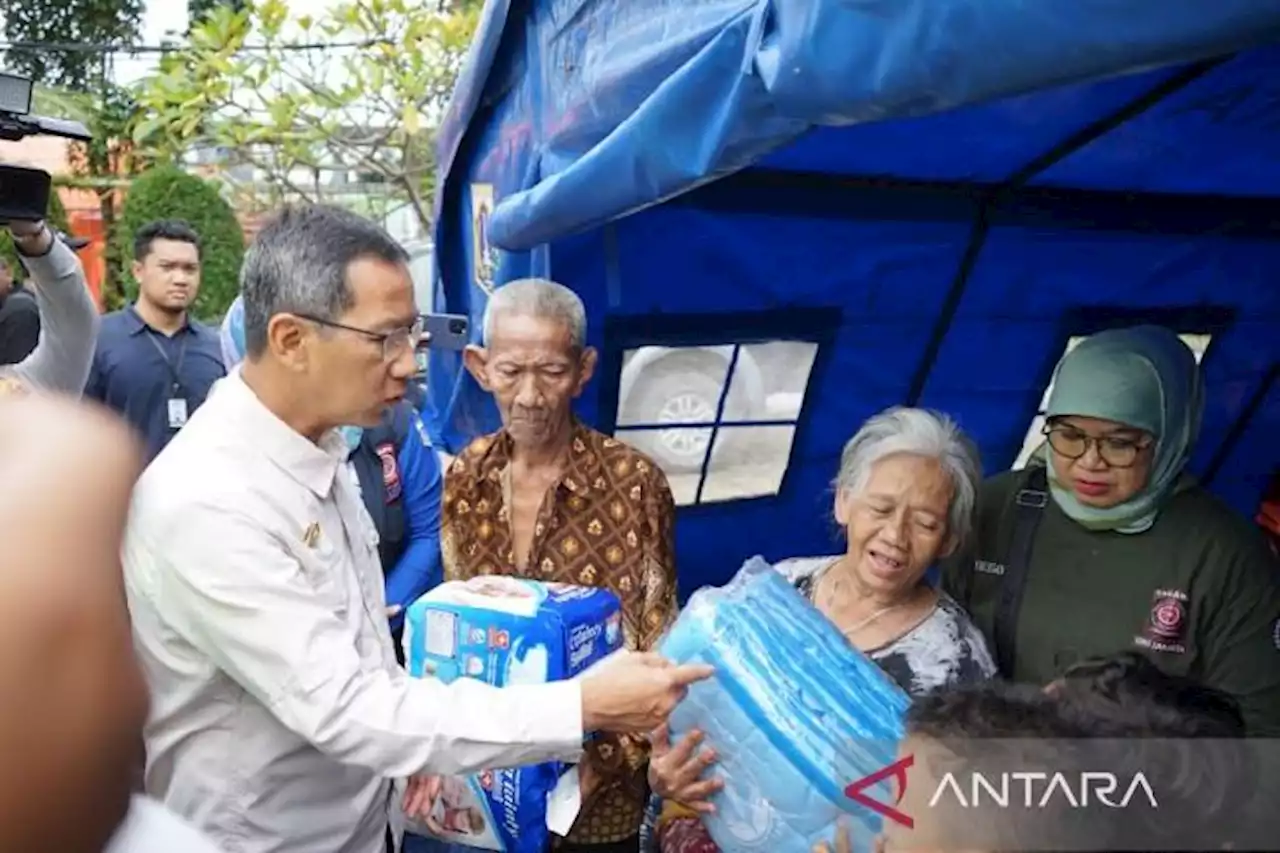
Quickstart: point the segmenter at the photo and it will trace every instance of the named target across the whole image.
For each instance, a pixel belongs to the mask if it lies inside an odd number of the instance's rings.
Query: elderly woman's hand
[[[812,847],[812,853],[852,853],[852,844],[847,824],[843,818],[838,822],[833,847],[831,843],[821,842]],[[883,836],[878,836],[874,843],[874,853],[885,853],[886,848]]]
[[[651,735],[652,748],[648,772],[650,788],[663,799],[672,800],[702,814],[714,813],[715,809],[708,799],[723,788],[723,782],[717,778],[703,779],[703,773],[717,760],[713,749],[698,749],[704,738],[703,732],[694,729],[675,746],[671,745],[669,728],[664,724]]]

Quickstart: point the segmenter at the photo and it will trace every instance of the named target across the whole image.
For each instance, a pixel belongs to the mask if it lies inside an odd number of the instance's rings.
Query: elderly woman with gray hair
[[[835,516],[845,533],[846,546],[843,554],[788,559],[776,566],[816,608],[909,694],[916,696],[940,687],[987,680],[997,669],[983,638],[959,604],[924,579],[929,568],[958,550],[970,535],[981,471],[975,446],[949,418],[923,409],[892,408],[869,419],[845,446],[835,484]],[[666,853],[717,849],[696,815],[711,810],[707,799],[721,787],[721,780],[702,777],[715,758],[709,748],[696,755],[699,738],[695,733],[672,749],[663,730],[656,733],[650,768],[650,787],[666,802],[649,843]]]

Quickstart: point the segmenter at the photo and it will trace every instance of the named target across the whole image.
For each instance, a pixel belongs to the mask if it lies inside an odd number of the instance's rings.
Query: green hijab
[[[1104,331],[1086,338],[1059,363],[1046,410],[1046,418],[1071,415],[1107,419],[1143,430],[1155,436],[1156,446],[1149,479],[1144,488],[1124,503],[1104,510],[1080,503],[1069,488],[1056,480],[1052,465],[1047,465],[1051,492],[1056,503],[1070,517],[1088,529],[1132,534],[1149,530],[1164,502],[1191,482],[1183,473],[1198,436],[1203,410],[1203,392],[1200,370],[1191,351],[1172,331],[1154,325]],[[1041,451],[1046,464],[1050,450],[1046,445]]]

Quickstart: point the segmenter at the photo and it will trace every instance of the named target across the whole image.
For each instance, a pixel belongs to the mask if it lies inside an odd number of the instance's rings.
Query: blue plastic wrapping
[[[725,787],[713,800],[717,812],[704,818],[712,838],[724,851],[765,850],[775,853],[807,853],[815,843],[832,839],[838,817],[846,814],[856,850],[867,850],[881,825],[879,817],[844,794],[847,787],[893,763],[910,699],[874,662],[853,648],[841,633],[764,560],[755,556],[726,586],[699,590],[692,597],[660,645],[662,653],[677,662],[708,663],[717,670],[713,679],[695,685],[670,718],[671,735],[676,742],[694,728],[703,731],[719,757],[714,772],[724,780]],[[882,791],[872,786],[869,797],[891,803],[895,799],[886,782]]]
[[[607,590],[505,577],[482,577],[445,583],[424,594],[407,612],[404,643],[408,673],[415,678],[434,677],[447,684],[463,676],[500,686],[563,680],[577,675],[622,646],[620,602]],[[548,797],[567,768],[558,762],[549,762],[525,767],[495,769],[471,776],[446,778],[430,813],[444,831],[433,834],[424,824],[409,827],[417,835],[437,835],[442,841],[506,853],[544,853],[549,837],[546,821]]]

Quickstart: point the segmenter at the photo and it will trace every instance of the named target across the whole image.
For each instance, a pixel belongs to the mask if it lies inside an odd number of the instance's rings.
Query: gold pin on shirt
[[[321,530],[318,522],[312,522],[305,530],[303,536],[303,540],[308,547],[313,549],[319,544]]]
[[[0,398],[7,397],[19,397],[26,396],[27,390],[25,384],[16,378],[12,377],[0,377]]]

